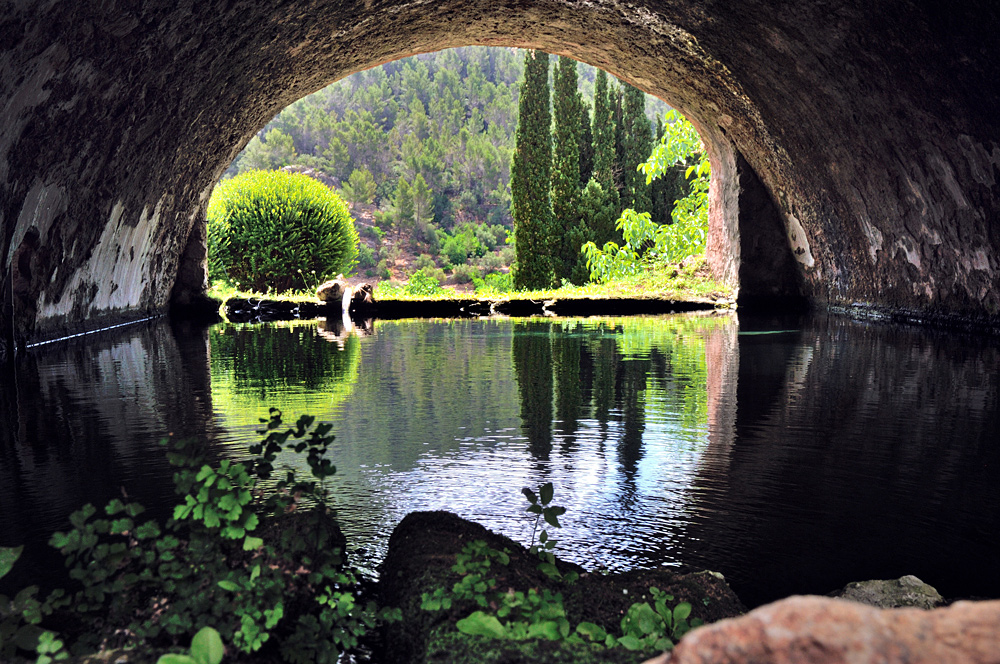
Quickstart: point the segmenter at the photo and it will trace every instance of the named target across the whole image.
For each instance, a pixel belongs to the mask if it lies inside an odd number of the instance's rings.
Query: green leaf
[[[262,538],[248,536],[244,539],[243,546],[243,550],[248,551],[257,549],[263,546],[264,542]]]
[[[606,630],[597,624],[589,622],[582,622],[576,627],[576,632],[587,637],[591,640],[597,642],[603,642],[608,637]]]
[[[522,494],[526,497],[529,502],[533,504],[537,504],[538,500],[536,495],[530,488],[524,487],[526,488],[522,488]]]
[[[0,579],[9,573],[15,563],[19,558],[23,551],[23,546],[17,547],[0,547]]]
[[[157,660],[157,664],[200,664],[196,660],[189,656],[184,654],[167,654],[162,656]]]
[[[223,658],[224,650],[224,646],[218,631],[211,627],[204,627],[193,637],[190,650],[193,658],[199,664],[219,664]]]
[[[554,494],[554,490],[553,483],[549,482],[540,487],[540,499],[542,504],[546,505],[552,501]]]
[[[692,611],[692,606],[687,602],[681,602],[673,609],[673,615],[675,623],[679,621],[686,620],[690,615]]]
[[[234,582],[230,580],[221,580],[216,584],[220,587],[225,590],[235,592],[240,590],[240,586]]]
[[[469,616],[459,621],[455,624],[459,631],[465,634],[483,636],[498,639],[506,638],[507,632],[505,628],[496,617],[487,614],[481,611],[476,611]]]
[[[544,638],[548,640],[560,640],[562,636],[558,622],[550,620],[530,624],[528,628],[528,638]]]
[[[643,641],[632,635],[627,635],[617,639],[617,644],[622,646],[629,650],[635,651],[643,648]]]

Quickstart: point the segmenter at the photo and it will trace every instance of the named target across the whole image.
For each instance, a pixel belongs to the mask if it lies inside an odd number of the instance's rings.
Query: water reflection
[[[721,570],[751,605],[794,592],[827,592],[850,580],[915,573],[948,595],[1000,595],[1000,447],[997,443],[1000,352],[993,341],[823,318],[758,320],[688,315],[644,318],[418,321],[380,322],[350,329],[342,321],[217,326],[208,330],[178,329],[163,322],[23,357],[0,400],[0,546],[45,539],[82,502],[102,503],[123,489],[155,508],[171,502],[170,470],[156,442],[165,434],[207,436],[220,455],[242,456],[269,406],[334,422],[335,500],[348,537],[375,566],[392,528],[408,511],[446,508],[521,540],[531,536],[520,488],[553,481],[557,502],[568,507],[559,536],[562,554],[593,569],[687,564]]]

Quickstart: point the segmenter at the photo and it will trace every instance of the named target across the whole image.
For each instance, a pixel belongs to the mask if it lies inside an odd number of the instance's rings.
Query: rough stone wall
[[[677,106],[694,120],[715,153],[733,161],[741,154],[775,203],[788,243],[773,252],[793,251],[803,293],[815,302],[870,305],[950,316],[997,318],[1000,296],[994,287],[1000,268],[998,168],[998,11],[990,0],[949,3],[826,1],[608,0],[418,0],[147,0],[137,4],[111,0],[9,0],[0,4],[0,258],[3,269],[1,330],[8,343],[43,339],[75,328],[165,311],[193,225],[202,221],[206,199],[215,180],[255,132],[286,105],[344,75],[406,55],[472,43],[542,48],[600,66]],[[713,265],[732,282],[739,278],[741,225],[733,191],[719,191],[713,217]]]

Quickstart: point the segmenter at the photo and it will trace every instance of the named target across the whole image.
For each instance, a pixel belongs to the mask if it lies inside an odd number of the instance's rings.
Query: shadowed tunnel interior
[[[350,73],[408,55],[468,44],[528,47],[568,55],[607,70],[684,111],[701,132],[714,165],[709,259],[717,277],[739,286],[742,300],[803,295],[816,305],[856,306],[997,325],[1000,297],[994,286],[1000,272],[998,100],[999,14],[993,2],[824,2],[673,0],[412,1],[246,0],[125,2],[82,0],[75,2],[3,2],[0,21],[0,237],[3,354],[30,342],[164,312],[197,296],[205,287],[204,211],[213,184],[254,133],[286,105]]]

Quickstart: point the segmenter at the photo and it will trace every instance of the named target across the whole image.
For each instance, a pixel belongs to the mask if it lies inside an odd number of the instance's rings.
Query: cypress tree
[[[614,116],[613,101],[611,97],[612,92],[608,86],[608,74],[599,68],[596,75],[594,99],[593,136],[593,151],[594,155],[593,176],[602,187],[606,191],[614,187],[615,140]]]
[[[558,259],[554,264],[558,278],[572,279],[574,270],[581,257],[580,248],[586,240],[581,224],[580,209],[580,135],[581,131],[580,106],[577,93],[578,81],[576,60],[561,55],[554,70],[553,112],[554,116],[552,182],[552,208],[555,225],[560,231]]]
[[[645,181],[645,174],[637,170],[638,165],[648,159],[652,149],[652,131],[651,124],[645,114],[645,93],[629,85],[625,85],[623,104],[624,151],[622,164],[623,196],[625,205],[634,209],[638,212],[649,212],[651,208],[650,190]]]
[[[624,169],[626,158],[626,147],[623,105],[623,92],[621,87],[617,86],[610,92],[611,98],[614,133],[615,159],[613,170],[614,181],[621,198],[625,198],[624,193],[624,183],[625,173]]]
[[[582,93],[577,92],[577,98],[580,109],[580,121],[581,125],[579,145],[580,157],[580,187],[584,188],[593,175],[594,165],[594,148],[590,105],[583,98]]]
[[[514,286],[518,289],[546,288],[552,283],[554,272],[550,258],[553,244],[552,215],[550,200],[551,138],[551,118],[549,106],[548,69],[549,55],[540,51],[526,51],[524,77],[520,92],[518,116],[510,179],[517,267],[514,276]]]

